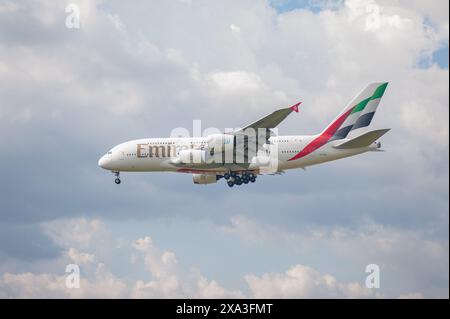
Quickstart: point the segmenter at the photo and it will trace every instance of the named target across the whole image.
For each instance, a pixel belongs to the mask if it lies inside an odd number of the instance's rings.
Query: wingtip
[[[290,107],[290,109],[298,113],[299,111],[299,107],[302,103],[303,102],[299,102],[295,104]]]

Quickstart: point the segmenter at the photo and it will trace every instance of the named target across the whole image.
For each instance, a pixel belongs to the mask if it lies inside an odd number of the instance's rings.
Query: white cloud
[[[208,81],[210,81],[213,88],[218,90],[224,94],[232,94],[240,92],[249,92],[263,90],[265,86],[261,79],[258,75],[252,73],[241,71],[234,71],[230,72],[216,72],[212,73],[207,76]]]
[[[133,289],[132,296],[138,298],[183,298],[189,296],[195,296],[198,298],[234,298],[243,297],[242,293],[238,291],[229,291],[222,287],[214,280],[210,281],[200,274],[195,272],[189,275],[179,267],[177,259],[174,253],[170,251],[160,252],[149,236],[136,240],[132,246],[143,254],[145,264],[152,276],[152,280],[148,282],[140,281],[136,282]]]
[[[240,33],[241,30],[240,27],[237,26],[233,24],[230,25],[230,29],[232,32],[239,33]]]
[[[292,266],[285,274],[265,274],[260,277],[252,275],[247,275],[245,279],[251,291],[252,298],[359,298],[376,297],[373,291],[364,287],[357,283],[341,284],[332,276],[327,274],[323,274],[309,267],[301,265]]]
[[[19,5],[16,3],[12,1],[5,1],[0,4],[0,13],[6,13],[10,14],[15,12],[19,9]]]
[[[126,31],[126,27],[124,23],[121,21],[120,17],[116,14],[108,14],[107,16],[110,20],[116,29],[122,31]]]
[[[62,293],[65,286],[65,279],[63,276],[59,276],[48,274],[35,274],[29,272],[18,274],[4,273],[0,279],[0,291],[2,298],[60,298],[64,296]]]
[[[75,264],[77,264],[81,265],[90,263],[94,262],[95,258],[96,257],[92,254],[91,254],[80,252],[76,249],[75,248],[71,248],[67,251],[67,255],[72,259]]]
[[[410,293],[408,294],[407,294],[399,296],[399,299],[423,299],[423,295],[420,293]]]
[[[76,288],[70,289],[66,287],[66,278],[64,275],[44,274],[35,274],[30,272],[18,274],[4,273],[0,278],[0,296],[3,298],[123,298],[128,296],[128,288],[123,281],[104,269],[104,264],[98,264],[94,272],[92,281],[81,276],[80,281],[80,288]]]
[[[229,291],[220,286],[215,280],[208,281],[205,277],[201,276],[197,281],[197,290],[195,293],[195,298],[206,298],[211,299],[220,298],[218,299],[227,298],[245,298],[245,296],[242,292],[237,290],[235,291]]]
[[[71,247],[73,246],[81,248],[90,248],[94,240],[99,237],[104,237],[106,231],[103,223],[98,219],[77,218],[75,219],[70,219],[60,220],[44,223],[42,226],[46,233],[57,243],[66,247]]]
[[[5,272],[0,278],[0,296],[11,298],[187,298],[311,298],[369,298],[384,297],[378,291],[365,288],[362,282],[340,282],[332,275],[321,272],[309,266],[298,264],[292,266],[284,273],[266,273],[262,275],[248,274],[243,278],[249,289],[249,296],[241,290],[230,290],[223,287],[215,279],[209,280],[197,270],[188,270],[181,267],[176,256],[172,251],[159,249],[148,235],[133,241],[130,246],[122,243],[126,253],[133,256],[127,270],[132,272],[142,261],[151,280],[140,279],[134,280],[121,278],[113,273],[92,251],[116,249],[111,246],[103,246],[103,242],[110,236],[103,223],[98,220],[83,219],[71,222],[78,229],[95,229],[95,241],[88,240],[83,236],[73,239],[70,235],[63,240],[59,237],[54,237],[61,244],[85,247],[86,252],[80,252],[77,248],[65,247],[69,259],[55,261],[60,269],[64,269],[63,264],[73,262],[79,265],[81,272],[79,289],[68,289],[65,285],[65,274],[57,275],[49,273],[34,273],[30,272],[18,273]],[[292,241],[297,246],[302,245],[311,249],[318,249],[317,242],[325,237],[336,245],[338,251],[343,250],[362,255],[360,249],[370,249],[363,244],[360,248],[355,243],[345,244],[349,240],[353,240],[356,236],[358,242],[368,242],[375,255],[379,249],[383,253],[399,255],[397,246],[405,241],[394,242],[391,235],[373,236],[363,233],[358,236],[348,234],[348,230],[336,230],[331,234],[325,235],[319,232],[306,233],[302,236],[285,234],[284,241]],[[222,228],[230,233],[245,233],[248,239],[259,241],[269,241],[282,236],[281,231],[275,227],[264,227],[246,218],[240,217],[234,219],[231,227]],[[444,253],[437,243],[427,242],[423,248],[413,241],[410,245],[422,252],[428,261],[434,259],[439,260]],[[420,293],[405,293],[401,297],[419,297]],[[399,257],[404,258],[409,262],[410,257],[404,254]]]
[[[240,298],[244,295],[239,291],[229,291],[221,286],[214,280],[209,280],[196,271],[187,272],[180,268],[175,254],[170,251],[160,251],[154,244],[151,238],[147,236],[135,241],[130,248],[138,252],[142,257],[151,279],[150,281],[141,280],[133,281],[121,279],[108,270],[105,264],[97,261],[97,257],[90,253],[82,252],[75,248],[69,248],[66,252],[69,259],[80,266],[80,288],[72,289],[66,288],[66,276],[46,273],[34,273],[28,272],[14,274],[6,271],[0,278],[0,297],[7,298],[183,298],[195,296],[199,298]],[[89,246],[90,250],[95,250],[107,237],[93,243],[86,244],[86,238],[80,241],[80,237],[73,238],[69,236],[70,240],[60,241],[59,244],[76,244],[85,248]],[[99,220],[83,220],[81,224],[99,227]],[[139,262],[139,256],[131,261],[134,266]],[[105,236],[106,232],[96,234],[98,240],[99,236]],[[65,261],[57,260],[58,265]],[[100,247],[104,249],[111,249],[111,247]],[[74,223],[79,226],[79,220]]]
[[[277,229],[269,225],[262,226],[253,220],[245,216],[241,215],[236,215],[238,216],[233,216],[230,220],[230,225],[225,225],[218,227],[222,231],[239,236],[246,240],[257,242],[264,241],[281,240],[285,239],[285,235]]]
[[[316,255],[318,251],[328,255],[332,255],[339,259],[344,258],[346,263],[354,269],[360,269],[361,277],[364,277],[364,266],[376,262],[381,268],[382,276],[404,278],[409,281],[404,289],[423,287],[439,278],[444,282],[448,282],[448,241],[427,238],[425,233],[385,226],[369,220],[362,219],[356,228],[332,226],[328,227],[312,226],[303,227],[297,231],[289,231],[283,228],[253,220],[245,216],[239,215],[231,218],[230,225],[218,227],[221,231],[238,236],[247,241],[286,248],[297,253]],[[254,276],[247,277],[249,285],[254,287],[256,296],[260,288],[268,288],[260,291],[274,291],[274,294],[296,294],[300,296],[311,292],[308,288],[309,281],[302,283],[303,273],[307,272],[311,275],[315,274],[309,268],[297,270],[292,270],[282,275],[265,274],[261,279]],[[365,296],[366,290],[357,285],[351,284],[332,285],[334,290],[328,292],[332,295]],[[300,290],[285,288],[290,279],[299,282],[295,285]],[[383,282],[384,288],[392,298],[393,291],[389,282]],[[438,295],[434,289],[425,290],[420,293],[432,296]],[[320,285],[326,283],[325,276]]]
[[[143,254],[145,263],[153,278],[150,282],[146,283],[142,281],[137,282],[135,288],[135,297],[165,297],[174,296],[181,297],[182,295],[180,277],[178,266],[178,262],[173,252],[167,251],[160,253],[159,251],[154,245],[150,237],[145,237],[135,241],[133,245],[134,248]]]

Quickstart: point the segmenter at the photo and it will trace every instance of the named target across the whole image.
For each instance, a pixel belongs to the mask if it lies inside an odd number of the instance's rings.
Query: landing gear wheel
[[[222,176],[227,180],[231,179],[229,178],[231,177],[229,173],[226,173]]]
[[[226,184],[230,187],[233,187],[234,186],[234,182],[230,180],[226,182],[228,183]]]
[[[250,178],[246,177],[243,179],[243,182],[244,184],[248,184],[250,180],[248,179]]]
[[[256,181],[256,177],[254,176],[250,178],[250,182],[253,183]]]
[[[120,176],[119,178],[120,174],[120,173],[121,172],[117,171],[115,172],[114,173],[115,177],[116,176],[115,182],[116,184],[120,184],[121,183]]]

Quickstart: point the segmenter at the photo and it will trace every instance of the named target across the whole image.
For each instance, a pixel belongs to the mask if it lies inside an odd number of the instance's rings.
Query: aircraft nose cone
[[[98,162],[98,166],[103,167],[101,168],[105,168],[105,166],[108,160],[104,157],[100,158]]]

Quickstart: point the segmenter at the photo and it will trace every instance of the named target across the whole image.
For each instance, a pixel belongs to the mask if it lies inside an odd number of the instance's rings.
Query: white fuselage
[[[174,138],[148,138],[129,141],[116,146],[100,158],[98,165],[103,168],[116,172],[160,172],[165,171],[191,173],[215,173],[220,174],[232,170],[239,171],[239,167],[232,164],[200,165],[175,165],[181,148],[201,149],[207,147],[207,137],[189,138]],[[274,136],[269,139],[270,143],[263,146],[254,158],[249,160],[249,164],[245,170],[252,171],[259,173],[269,166],[273,169],[272,173],[290,169],[301,168],[355,155],[376,149],[376,143],[363,148],[341,149],[336,149],[333,142],[328,143],[300,158],[292,159],[317,137],[316,135],[308,136]]]

